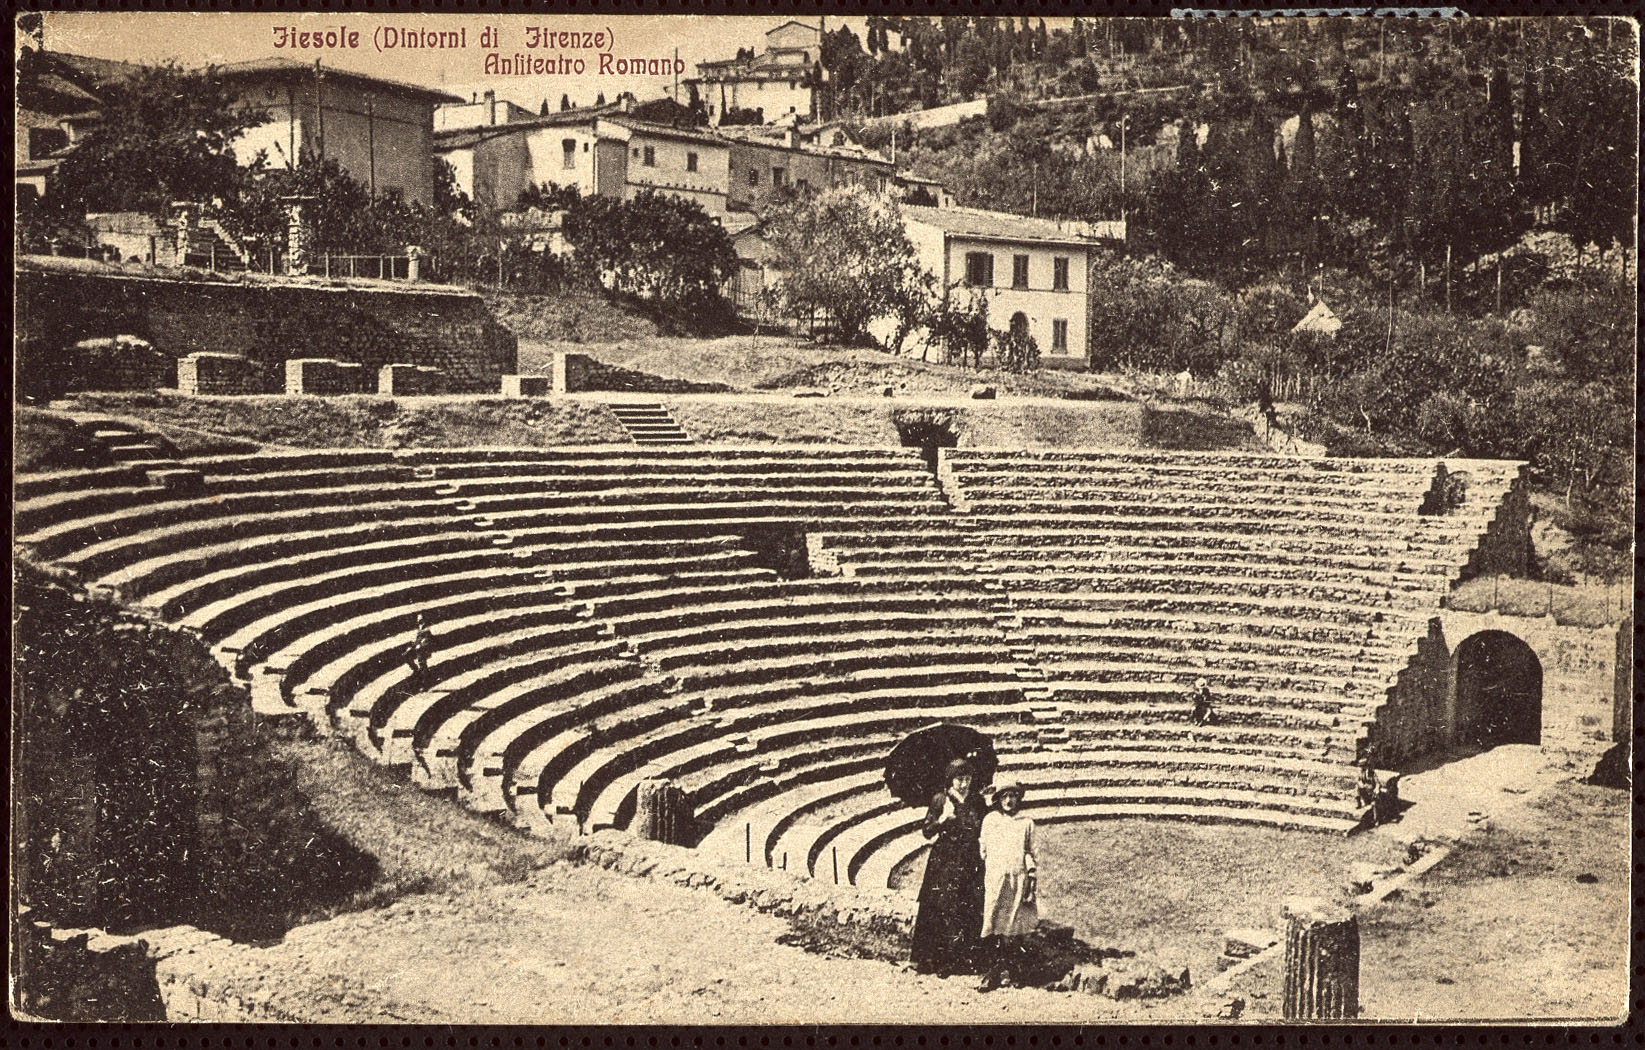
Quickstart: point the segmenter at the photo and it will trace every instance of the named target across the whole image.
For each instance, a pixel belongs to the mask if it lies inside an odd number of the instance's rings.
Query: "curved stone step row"
[[[564,491],[702,480],[712,484],[784,485],[813,478],[861,481],[864,473],[923,489],[934,489],[932,477],[915,454],[898,450],[846,450],[822,453],[812,450],[746,456],[720,450],[684,457],[626,451],[597,458],[564,454],[530,456],[513,449],[506,458],[471,455],[431,459],[429,452],[397,457],[388,453],[285,454],[250,457],[202,457],[186,461],[200,476],[201,491],[222,498],[375,486],[460,487],[496,482],[502,488],[541,484]],[[186,494],[153,488],[141,472],[124,469],[70,472],[19,478],[15,528],[19,534],[37,532],[59,522],[139,507],[186,501]]]
[[[758,484],[763,477],[779,483],[816,477],[863,482],[864,474],[929,491],[936,486],[916,453],[900,450],[839,450],[820,453],[814,449],[747,455],[728,450],[685,456],[629,451],[592,458],[567,452],[530,456],[513,449],[505,459],[475,452],[434,458],[428,450],[399,457],[382,452],[190,458],[188,465],[200,474],[203,493],[223,499],[279,495],[296,498],[299,494],[397,486],[432,490],[452,486],[540,482],[551,490],[591,489],[702,481],[709,484]],[[87,517],[86,507],[110,511],[191,502],[195,497],[146,486],[142,474],[126,470],[69,472],[18,479],[17,532],[37,532],[57,521]]]
[[[397,536],[409,538],[462,523],[476,532],[507,536],[517,530],[541,530],[549,526],[630,536],[702,535],[706,529],[720,532],[758,526],[825,527],[846,520],[878,519],[895,528],[900,519],[917,519],[941,510],[928,500],[905,500],[894,495],[869,503],[790,501],[698,503],[556,509],[551,513],[530,504],[482,513],[461,511],[443,501],[383,502],[355,507],[270,513],[249,517],[214,518],[113,536],[86,546],[49,551],[36,548],[36,553],[88,577],[107,575],[130,562],[208,545],[250,540],[302,528],[317,547],[329,546],[331,538],[353,529],[374,532],[381,540]]]
[[[803,512],[809,507],[855,507],[859,513],[876,513],[879,505],[942,507],[940,494],[912,486],[877,485],[759,488],[702,484],[565,493],[534,488],[495,494],[458,495],[455,486],[432,483],[393,486],[364,486],[167,501],[136,506],[100,515],[72,519],[21,535],[20,539],[46,558],[55,558],[111,538],[170,529],[201,531],[217,526],[267,521],[276,524],[307,519],[314,525],[351,522],[355,520],[462,514],[487,515],[526,511],[554,514],[567,520],[608,520],[613,508],[627,513],[658,508],[677,512],[699,507],[769,507]]]
[[[1358,822],[1352,794],[1352,767],[1340,772],[1329,764],[1297,762],[1290,768],[1201,754],[1191,763],[1172,753],[1125,752],[1047,753],[1003,749],[999,775],[1022,781],[1028,789],[1026,810],[1038,818],[1056,806],[1189,805],[1203,819],[1346,832]],[[731,858],[753,854],[755,861],[780,866],[785,855],[789,870],[830,879],[837,856],[842,880],[867,885],[859,874],[886,845],[910,834],[917,836],[924,812],[893,799],[885,789],[879,769],[831,770],[816,773],[807,785],[730,816],[702,843],[703,850]],[[908,855],[893,852],[880,859],[886,875]]]
[[[1082,740],[1083,750],[1073,758],[1063,751],[1010,758],[1016,769],[1036,763],[1064,769],[1072,761],[1084,763],[1149,764],[1173,768],[1246,768],[1304,774],[1339,793],[1352,788],[1353,768],[1332,757],[1328,747],[1300,754],[1293,740],[1281,746],[1255,741],[1274,741],[1275,734],[1262,734],[1226,724],[1204,727],[1146,723],[1115,726]],[[814,808],[845,803],[853,796],[882,789],[883,761],[892,739],[883,750],[861,752],[843,759],[837,752],[816,756],[812,763],[788,774],[770,797],[727,816],[705,840],[702,848],[713,853],[717,843],[730,845],[729,853],[742,853],[746,844],[742,825],[748,824],[766,862],[775,865],[777,850],[801,856],[790,841],[780,845],[777,838]]]
[[[1025,563],[1053,565],[1064,564],[1080,565],[1122,561],[1162,566],[1213,563],[1323,568],[1338,572],[1360,572],[1371,578],[1413,586],[1431,585],[1435,576],[1443,576],[1449,565],[1439,559],[1423,560],[1415,568],[1411,564],[1390,566],[1385,558],[1372,558],[1361,555],[1323,555],[1271,550],[1246,550],[1234,547],[1124,545],[1115,548],[1090,545],[1011,545],[988,543],[913,546],[905,542],[898,546],[834,546],[842,555],[848,550],[852,561],[859,566],[899,564],[915,565],[952,560],[987,561],[997,564]]]
[[[661,564],[668,560],[717,559],[738,555],[752,559],[739,536],[729,534],[661,541],[596,541],[533,543],[531,535],[520,535],[507,547],[476,543],[473,533],[444,533],[409,543],[400,541],[347,545],[329,550],[262,559],[242,548],[202,552],[201,566],[221,566],[132,597],[157,614],[199,628],[230,608],[249,612],[262,598],[283,595],[284,604],[292,604],[297,595],[338,595],[377,588],[412,577],[423,579],[475,570],[530,572],[547,582],[594,572],[615,576],[617,567],[637,561]]]

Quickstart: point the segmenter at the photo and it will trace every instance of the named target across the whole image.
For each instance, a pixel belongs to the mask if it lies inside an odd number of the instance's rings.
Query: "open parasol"
[[[941,723],[915,731],[901,741],[888,756],[885,769],[886,786],[894,797],[911,806],[925,807],[935,795],[946,789],[946,766],[955,758],[969,758],[975,768],[974,790],[979,790],[990,782],[999,763],[990,738],[980,731],[962,725]]]

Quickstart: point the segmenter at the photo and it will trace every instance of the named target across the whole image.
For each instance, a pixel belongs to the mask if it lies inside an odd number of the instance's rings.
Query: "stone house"
[[[1038,344],[1042,363],[1048,367],[1082,368],[1086,365],[1089,270],[1095,252],[1123,237],[1123,224],[1058,221],[967,208],[904,206],[901,212],[921,265],[937,277],[945,296],[976,290],[988,298],[990,324],[996,329],[1027,332]]]
[[[271,167],[295,164],[304,150],[337,160],[343,170],[375,194],[399,191],[407,200],[432,205],[434,198],[434,110],[438,104],[464,101],[446,92],[276,57],[220,66],[216,72],[237,89],[239,105],[263,110],[270,119],[242,134],[234,143],[238,158],[245,164],[262,151]]]
[[[713,217],[727,212],[727,189],[730,179],[730,142],[703,130],[662,125],[634,119],[618,106],[571,111],[437,136],[438,154],[454,166],[458,187],[481,204],[510,208],[524,191],[538,184],[576,188],[581,194],[630,199],[648,189],[696,201]]]
[[[729,164],[728,207],[735,211],[756,211],[774,193],[789,187],[799,191],[820,190],[847,183],[858,183],[879,191],[888,188],[895,174],[892,163],[876,152],[850,144],[836,146],[804,142],[800,133],[790,127],[773,135],[748,133],[727,135],[730,143]]]
[[[720,124],[728,110],[739,109],[758,111],[764,123],[789,117],[810,118],[815,116],[816,91],[814,86],[821,49],[821,33],[819,28],[792,19],[766,32],[764,50],[752,56],[698,64],[698,76],[684,83],[698,91],[713,124]]]

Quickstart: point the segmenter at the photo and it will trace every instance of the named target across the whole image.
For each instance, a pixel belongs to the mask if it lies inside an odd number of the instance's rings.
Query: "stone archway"
[[[1009,329],[1012,336],[1025,337],[1029,334],[1029,320],[1021,310],[1011,316],[1009,323]]]
[[[1473,634],[1456,646],[1454,658],[1455,682],[1454,729],[1457,744],[1492,746],[1511,743],[1541,744],[1542,731],[1543,668],[1538,656],[1525,641],[1506,631],[1490,629]]]

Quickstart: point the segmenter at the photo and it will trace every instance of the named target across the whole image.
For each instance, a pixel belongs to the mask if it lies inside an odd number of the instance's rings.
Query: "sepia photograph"
[[[17,1023],[168,1022],[419,1025],[1620,1024],[1629,1018],[1640,24],[1618,16],[1160,15],[866,14],[745,15],[36,9],[16,12],[10,1012]]]

